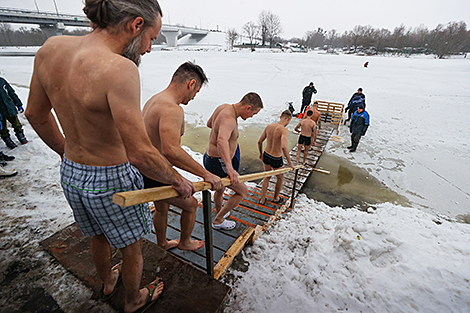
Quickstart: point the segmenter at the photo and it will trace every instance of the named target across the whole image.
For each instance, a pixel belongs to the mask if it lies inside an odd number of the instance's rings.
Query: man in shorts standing
[[[258,140],[259,156],[260,160],[263,162],[265,171],[269,171],[275,169],[283,168],[283,161],[282,154],[286,157],[289,167],[294,167],[292,163],[287,145],[287,140],[289,131],[286,127],[290,122],[293,114],[288,110],[284,110],[281,115],[279,122],[268,125]],[[273,203],[282,204],[282,199],[278,196],[282,187],[284,175],[280,174],[275,176],[277,178],[273,200]],[[265,197],[271,176],[263,178],[262,191],[260,200],[260,204],[265,204]],[[267,139],[267,145],[263,153],[263,142]]]
[[[194,186],[175,171],[166,160],[151,143],[146,133],[140,109],[140,85],[138,67],[141,55],[151,51],[151,42],[157,38],[162,24],[162,12],[157,0],[86,0],[84,10],[94,29],[90,34],[83,36],[61,36],[51,37],[36,54],[26,114],[29,122],[44,142],[62,157],[61,179],[64,192],[83,234],[92,237],[91,252],[98,274],[103,281],[102,298],[109,298],[116,290],[121,274],[125,290],[124,312],[134,312],[153,303],[163,291],[163,284],[159,278],[145,288],[139,290],[143,266],[142,249],[142,237],[151,232],[152,218],[148,205],[144,204],[123,208],[111,202],[114,192],[143,189],[143,181],[139,171],[152,178],[172,185],[180,194],[181,198],[189,198],[195,191]],[[123,258],[122,265],[110,266],[111,246],[120,249]],[[64,134],[60,130],[52,111],[56,114]]]
[[[236,192],[226,202],[222,208],[224,188],[215,192],[214,199],[217,214],[211,226],[216,229],[230,230],[236,227],[236,222],[227,220],[231,210],[237,206],[247,194],[247,188],[245,184],[238,181],[238,169],[240,161],[236,156],[238,149],[238,116],[245,120],[252,117],[260,111],[263,107],[262,101],[258,93],[250,92],[243,97],[241,101],[235,104],[223,104],[217,107],[208,121],[207,125],[211,130],[208,149],[204,155],[204,167],[210,172],[222,178],[229,176],[231,181],[229,188]]]
[[[295,128],[295,132],[300,132],[298,143],[298,148],[296,156],[296,164],[299,165],[301,151],[304,150],[304,155],[302,165],[304,165],[308,155],[311,145],[315,143],[317,133],[316,128],[316,123],[312,120],[313,110],[309,110],[307,113],[307,118],[302,120]]]
[[[174,74],[168,87],[163,91],[153,96],[145,105],[143,111],[143,117],[147,132],[152,143],[168,160],[171,164],[186,171],[203,178],[207,182],[211,183],[214,191],[224,187],[220,178],[206,170],[185,151],[181,147],[181,137],[184,133],[184,112],[180,104],[186,105],[192,100],[207,81],[207,77],[201,67],[190,62],[186,62],[179,66]],[[191,234],[195,224],[198,202],[193,196],[185,199],[173,198],[154,202],[155,208],[153,222],[155,227],[158,245],[166,250],[176,247],[181,250],[189,250],[194,251],[204,246],[204,240],[197,241],[191,240]],[[166,235],[168,213],[170,204],[182,209],[180,222],[181,230],[180,240],[167,240]],[[166,185],[143,175],[145,188],[159,187]]]

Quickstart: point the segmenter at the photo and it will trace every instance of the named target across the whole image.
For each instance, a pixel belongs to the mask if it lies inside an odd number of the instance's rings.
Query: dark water
[[[330,206],[357,207],[365,209],[376,204],[388,202],[399,205],[409,206],[410,204],[407,198],[400,195],[388,188],[366,170],[355,165],[346,159],[324,152],[316,167],[329,171],[329,175],[313,172],[305,184],[301,192],[306,194],[309,198],[323,202]],[[241,150],[241,163],[240,174],[246,174],[263,171],[263,164],[258,158],[259,154],[257,144],[260,135],[264,129],[265,125],[251,125],[240,130],[239,142]],[[182,138],[182,145],[188,146],[194,151],[204,153],[207,147],[210,130],[205,127],[197,127],[187,124],[185,134]],[[290,150],[296,145],[298,137],[290,133],[288,143]]]

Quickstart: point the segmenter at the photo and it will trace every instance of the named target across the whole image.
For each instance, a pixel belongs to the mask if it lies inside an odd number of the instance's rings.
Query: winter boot
[[[18,174],[18,172],[14,170],[12,171],[6,170],[0,167],[0,177],[9,177],[14,176]]]
[[[26,144],[28,141],[25,136],[24,133],[16,133],[16,135],[21,144]]]
[[[6,155],[2,152],[0,150],[0,161],[11,161],[15,159],[15,157],[14,156],[10,156]]]
[[[8,148],[13,149],[17,147],[17,145],[12,141],[11,137],[8,137],[3,139],[5,143]]]

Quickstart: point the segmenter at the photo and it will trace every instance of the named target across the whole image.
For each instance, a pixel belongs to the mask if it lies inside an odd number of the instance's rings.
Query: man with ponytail
[[[148,307],[159,297],[163,290],[163,282],[158,278],[145,288],[139,290],[143,267],[142,248],[142,238],[152,231],[152,216],[147,203],[123,208],[111,202],[114,192],[143,189],[141,172],[150,178],[173,186],[184,200],[195,192],[194,186],[175,171],[169,163],[151,143],[145,129],[140,108],[140,83],[138,67],[142,55],[151,51],[151,44],[158,36],[162,23],[162,12],[157,0],[85,0],[84,11],[90,21],[94,31],[82,37],[60,36],[49,38],[36,54],[26,114],[29,122],[44,142],[61,157],[61,180],[65,195],[73,211],[74,216],[83,234],[92,237],[91,253],[99,276],[103,279],[102,298],[107,299],[113,295],[122,277],[125,290],[125,312],[136,312]],[[112,246],[121,250],[123,261],[113,267],[110,262]]]

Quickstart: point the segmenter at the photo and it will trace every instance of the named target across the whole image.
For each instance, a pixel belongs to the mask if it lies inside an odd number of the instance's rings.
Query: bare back
[[[211,131],[207,153],[210,157],[222,157],[219,152],[218,146],[218,142],[228,140],[229,148],[229,156],[231,160],[234,156],[238,143],[239,132],[234,110],[232,105],[228,104],[223,104],[216,108],[216,109],[210,118],[207,124]]]
[[[147,102],[142,112],[145,126],[150,139],[152,143],[161,153],[165,154],[164,147],[162,144],[162,138],[170,142],[179,146],[181,141],[181,137],[184,133],[184,111],[182,107],[176,103],[170,95],[164,91],[155,95],[149,100]]]
[[[274,157],[279,157],[283,155],[282,146],[282,139],[284,135],[286,139],[287,138],[289,131],[286,127],[278,123],[274,123],[267,126],[265,130],[266,134],[266,138],[267,144],[265,150],[265,152],[269,154]]]
[[[62,36],[49,39],[37,53],[32,84],[41,87],[35,89],[42,101],[47,99],[56,114],[65,136],[65,145],[64,149],[66,157],[77,163],[100,166],[106,166],[120,164],[128,161],[126,150],[115,120],[121,118],[126,114],[135,114],[135,105],[140,106],[140,90],[139,75],[136,66],[129,60],[112,51],[97,40],[88,35],[81,37],[74,37]],[[114,102],[118,108],[110,106],[110,102]],[[129,129],[138,125],[129,125]],[[126,128],[120,131],[128,131]]]
[[[301,128],[301,135],[305,136],[306,137],[312,137],[313,132],[316,127],[316,124],[312,119],[308,118],[303,120],[299,123],[299,124]]]

